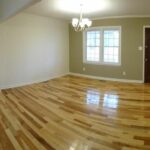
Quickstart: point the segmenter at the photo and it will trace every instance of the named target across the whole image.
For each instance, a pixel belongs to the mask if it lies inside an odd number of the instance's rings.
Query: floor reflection
[[[104,94],[103,108],[104,107],[113,108],[117,108],[118,106],[118,97],[119,99],[118,95],[108,94]]]
[[[85,143],[83,141],[83,143],[80,141],[76,141],[70,146],[69,150],[80,150],[78,149],[83,150],[88,150],[89,148],[89,146]]]
[[[118,108],[119,96],[116,94],[105,93],[103,97],[103,92],[101,95],[99,91],[94,90],[90,89],[91,90],[87,90],[86,101],[86,102],[88,105],[92,105],[101,106],[105,108]]]
[[[99,105],[100,103],[100,95],[99,91],[89,90],[88,89],[86,98],[86,102],[89,106],[91,104],[95,105]]]

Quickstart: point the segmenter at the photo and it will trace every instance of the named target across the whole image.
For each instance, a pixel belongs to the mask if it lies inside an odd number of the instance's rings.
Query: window
[[[99,54],[100,50],[99,52],[100,42],[100,31],[90,31],[92,32],[87,32],[87,60],[90,61],[95,61],[95,62],[99,61],[100,57],[100,52]]]
[[[88,29],[83,33],[84,35],[84,46],[84,62],[86,63],[105,64],[120,65],[121,63],[121,27],[100,27],[96,28],[92,28]]]

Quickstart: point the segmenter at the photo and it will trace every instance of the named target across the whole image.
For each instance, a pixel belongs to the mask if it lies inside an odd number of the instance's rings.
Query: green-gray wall
[[[143,51],[139,51],[138,48],[139,46],[143,46],[143,26],[150,25],[150,18],[123,18],[121,19],[111,19],[97,20],[93,21],[93,27],[100,26],[120,26],[122,27],[122,31],[121,52],[121,66],[96,65],[90,64],[84,64],[83,61],[83,37],[82,32],[75,32],[72,27],[70,24],[70,27],[69,31],[70,41],[70,72],[97,76],[101,77],[114,78],[121,79],[138,80],[142,80],[143,78]],[[123,71],[125,71],[127,76],[123,76]],[[85,67],[86,71],[83,71],[83,67]]]

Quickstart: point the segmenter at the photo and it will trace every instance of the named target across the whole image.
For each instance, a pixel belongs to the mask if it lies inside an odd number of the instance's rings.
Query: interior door
[[[146,28],[145,31],[145,83],[150,83],[150,28]]]

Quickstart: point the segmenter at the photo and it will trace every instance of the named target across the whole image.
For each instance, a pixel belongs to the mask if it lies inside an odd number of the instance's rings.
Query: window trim
[[[122,27],[120,26],[100,26],[96,27],[92,27],[84,30],[86,31],[83,32],[83,63],[86,64],[101,65],[116,66],[121,66],[121,57],[122,41]],[[115,29],[119,30],[120,35],[119,42],[120,46],[119,44],[119,62],[117,63],[112,63],[104,62],[104,54],[103,56],[104,50],[103,51],[104,47],[104,35],[103,33],[105,29],[109,29],[111,30]],[[101,39],[101,43],[102,43],[100,47],[101,47],[102,51],[100,51],[100,61],[98,62],[91,61],[87,61],[86,56],[87,56],[86,53],[87,53],[86,48],[86,43],[87,39],[86,32],[89,31],[96,31],[94,30],[98,30],[102,32]]]

